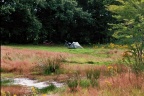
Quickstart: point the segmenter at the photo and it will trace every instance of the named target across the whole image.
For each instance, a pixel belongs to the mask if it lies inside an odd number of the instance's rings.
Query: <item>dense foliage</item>
[[[36,44],[41,43],[45,40],[52,41],[55,43],[64,43],[65,40],[74,41],[78,41],[81,43],[89,44],[90,43],[102,43],[111,42],[113,38],[112,36],[113,32],[108,30],[110,26],[106,23],[116,22],[114,18],[113,20],[112,13],[107,10],[106,11],[105,5],[108,5],[112,3],[116,0],[3,0],[1,1],[0,2],[0,15],[1,21],[0,25],[1,37],[1,43],[3,44],[14,43],[25,44],[32,43]]]
[[[143,70],[144,68],[144,62],[143,58],[144,54],[144,0],[117,0],[122,4],[120,5],[111,5],[107,8],[112,12],[115,13],[114,17],[120,22],[116,24],[110,24],[113,26],[112,29],[115,30],[114,35],[117,39],[121,40],[121,42],[127,44],[129,47],[129,51],[131,54],[131,56],[128,56],[128,60],[130,64],[134,64],[134,66],[133,66],[136,71],[139,70]]]

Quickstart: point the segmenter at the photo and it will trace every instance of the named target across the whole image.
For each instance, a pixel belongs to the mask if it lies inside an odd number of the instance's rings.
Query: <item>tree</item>
[[[0,28],[2,39],[2,43],[22,43],[20,44],[29,43],[41,43],[45,40],[52,41],[56,43],[60,43],[64,42],[65,38],[67,40],[74,41],[78,41],[81,43],[102,43],[109,42],[111,37],[112,32],[108,31],[109,26],[110,27],[107,23],[109,22],[113,22],[113,18],[111,16],[111,12],[107,11],[105,8],[105,4],[109,4],[114,0],[60,0],[3,0],[0,4],[0,20],[1,18]]]
[[[115,14],[114,16],[118,21],[120,23],[116,24],[110,24],[114,27],[111,29],[115,30],[115,33],[112,35],[116,38],[123,41],[121,42],[129,45],[130,51],[132,53],[135,67],[136,69],[140,69],[141,68],[140,66],[144,65],[144,59],[143,61],[144,51],[144,0],[117,0],[122,4],[118,5],[112,5],[108,6],[108,10],[109,10]]]
[[[87,26],[88,31],[87,34],[89,41],[89,42],[94,43],[104,43],[111,42],[113,38],[112,36],[113,32],[108,30],[110,27],[107,23],[113,22],[116,20],[113,18],[112,17],[111,11],[110,13],[108,10],[107,11],[105,5],[106,5],[110,4],[114,2],[114,0],[77,0],[79,5],[80,6],[82,7],[84,11],[88,11],[88,13],[90,13],[92,17],[93,21],[92,23]]]
[[[39,5],[43,2],[37,2],[40,1],[44,1],[42,0],[5,0],[2,2],[0,2],[1,6],[0,7],[1,11],[0,12],[1,22],[0,27],[2,38],[2,43],[6,42],[15,43],[29,43],[36,42],[38,37],[38,35],[42,26],[41,22],[39,21],[35,15],[37,7],[37,5]]]
[[[59,43],[64,42],[65,38],[66,40],[75,41],[81,41],[79,42],[85,41],[85,38],[88,38],[87,31],[89,30],[85,27],[92,21],[91,14],[85,11],[83,11],[81,7],[78,7],[76,0],[47,0],[46,3],[47,1],[46,7],[43,8],[39,7],[37,11],[37,16],[43,25],[42,27],[42,31],[40,35],[43,39],[46,39],[50,41],[55,41],[53,42]],[[79,38],[80,37],[82,38]]]

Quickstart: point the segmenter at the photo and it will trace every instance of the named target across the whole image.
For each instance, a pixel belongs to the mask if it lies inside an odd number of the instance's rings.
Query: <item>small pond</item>
[[[48,81],[43,82],[39,82],[36,80],[32,80],[28,78],[15,78],[13,79],[7,78],[13,81],[13,83],[11,84],[16,85],[21,85],[25,86],[32,87],[32,86],[37,88],[40,89],[41,89],[50,85],[51,84],[55,85],[56,87],[60,87],[64,86],[64,83],[60,83],[53,81],[52,82]]]

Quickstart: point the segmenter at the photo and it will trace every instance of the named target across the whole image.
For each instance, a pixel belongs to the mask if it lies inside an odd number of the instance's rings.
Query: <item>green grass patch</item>
[[[83,88],[87,88],[91,85],[91,81],[88,79],[84,79],[80,80],[80,81],[79,85]]]
[[[39,89],[39,92],[42,93],[48,93],[49,91],[53,91],[57,88],[56,87],[54,84],[50,84],[50,85],[41,89]]]
[[[14,73],[1,73],[1,78],[12,78],[16,75]],[[18,75],[17,74],[17,76],[18,76]]]
[[[8,79],[4,78],[6,79],[1,79],[0,83],[2,87],[3,86],[7,86],[12,85],[13,81],[14,80]]]
[[[66,63],[77,64],[89,64],[102,65],[109,65],[113,63],[112,61],[97,61],[99,62],[91,61],[82,62],[80,61],[64,61],[64,63],[68,64]]]
[[[17,48],[22,49],[26,49],[24,48],[28,49],[41,50],[56,52],[64,52],[76,54],[92,54],[95,50],[94,49],[90,47],[86,47],[82,49],[69,49],[63,45],[52,46],[38,45],[5,45],[5,46]]]

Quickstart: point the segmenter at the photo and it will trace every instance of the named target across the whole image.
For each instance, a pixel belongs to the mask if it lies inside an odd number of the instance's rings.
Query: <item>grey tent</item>
[[[65,43],[68,48],[71,49],[84,48],[77,42],[72,42],[74,43],[67,42]]]

